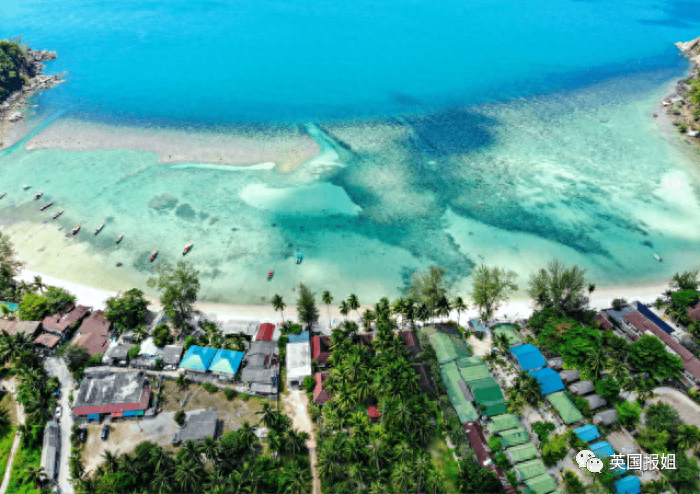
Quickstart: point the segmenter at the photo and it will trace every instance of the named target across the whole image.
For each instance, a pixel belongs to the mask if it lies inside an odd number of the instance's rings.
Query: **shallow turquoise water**
[[[21,145],[0,155],[0,177],[8,195],[0,205],[0,224],[9,227],[20,220],[62,225],[64,233],[80,222],[85,230],[71,242],[83,242],[106,269],[117,265],[141,286],[151,271],[147,256],[158,247],[161,259],[179,259],[185,243],[196,241],[188,259],[202,271],[204,298],[224,302],[266,302],[277,292],[292,297],[295,284],[302,280],[317,290],[330,289],[338,299],[356,291],[364,302],[394,295],[414,271],[435,264],[447,267],[460,293],[466,293],[473,263],[497,264],[518,271],[522,287],[529,272],[555,257],[584,266],[598,286],[662,281],[676,271],[699,265],[698,154],[676,143],[675,134],[662,131],[651,116],[657,100],[688,67],[670,43],[695,37],[700,17],[692,2],[520,2],[374,3],[240,2],[236,4],[181,2],[21,4],[0,0],[0,35],[21,33],[33,46],[60,51],[51,71],[69,70],[68,82],[38,97],[38,115],[65,115],[91,121],[189,128],[248,122],[297,121],[320,143],[325,153],[287,176],[263,167],[242,170],[201,163],[163,165],[155,154],[127,149],[76,152],[49,149],[27,152]],[[81,275],[59,256],[29,268],[81,282]],[[39,188],[66,213],[55,222],[30,198]],[[153,208],[162,193],[175,198],[171,208]],[[89,233],[104,219],[107,226],[97,238]],[[297,250],[304,251],[304,263],[294,264]],[[126,239],[116,248],[114,238],[122,232]],[[276,270],[272,282],[265,278],[271,266]],[[652,259],[655,251],[665,259],[661,264]]]

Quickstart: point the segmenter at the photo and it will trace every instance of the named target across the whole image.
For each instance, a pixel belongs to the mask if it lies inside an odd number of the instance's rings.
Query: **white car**
[[[55,417],[56,419],[60,419],[62,414],[62,408],[60,405],[56,407],[55,413]]]

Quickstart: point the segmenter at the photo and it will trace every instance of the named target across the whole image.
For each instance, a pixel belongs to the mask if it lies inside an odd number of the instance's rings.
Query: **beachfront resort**
[[[96,309],[61,287],[46,286],[38,276],[32,283],[17,280],[22,265],[14,258],[11,241],[2,235],[3,271],[0,356],[3,360],[0,455],[6,492],[47,491],[76,492],[302,492],[581,493],[697,492],[699,485],[700,412],[700,274],[696,271],[677,274],[653,303],[616,298],[603,311],[589,308],[595,287],[577,266],[569,268],[555,260],[527,281],[534,312],[515,319],[494,316],[517,288],[515,273],[481,265],[468,298],[451,293],[446,271],[435,267],[414,275],[401,298],[364,307],[355,293],[334,305],[343,320],[332,319],[333,295],[300,284],[294,317],[281,295],[272,300],[274,319],[223,318],[196,310],[199,274],[184,262],[161,266],[153,280],[162,297],[152,304],[138,288],[111,296]],[[605,466],[599,474],[579,467],[576,454],[587,449]],[[625,460],[662,455],[664,468],[643,468]]]

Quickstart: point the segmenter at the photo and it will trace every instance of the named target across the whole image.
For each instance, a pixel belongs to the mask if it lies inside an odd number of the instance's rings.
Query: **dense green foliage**
[[[57,314],[67,309],[70,305],[76,301],[76,297],[62,288],[49,286],[44,295],[48,304],[48,309],[50,314]]]
[[[641,416],[641,407],[638,403],[634,403],[627,401],[623,401],[622,403],[616,406],[616,408],[618,415],[618,420],[620,424],[628,429],[634,429],[639,423]]]
[[[544,443],[548,442],[549,438],[549,434],[554,431],[556,427],[553,423],[545,422],[538,422],[540,421],[532,423],[532,429],[537,435],[540,442]]]
[[[647,372],[657,379],[674,378],[678,377],[683,367],[680,358],[667,352],[664,343],[655,336],[645,335],[631,346],[629,356],[629,360],[632,366],[639,372]]]
[[[11,93],[21,88],[27,79],[24,75],[28,71],[26,56],[20,45],[6,40],[0,40],[0,102]]]
[[[114,326],[117,333],[136,328],[146,317],[149,303],[144,297],[144,293],[136,287],[127,291],[120,296],[107,299],[106,304],[105,316]]]
[[[551,437],[547,442],[540,445],[543,462],[548,466],[554,466],[559,461],[565,458],[568,454],[569,446],[566,434],[558,434]]]
[[[154,330],[152,334],[154,343],[157,347],[161,347],[172,344],[174,340],[173,336],[168,325],[163,323],[157,326]]]
[[[481,468],[473,462],[465,461],[460,464],[460,486],[463,493],[478,493],[482,494],[499,493],[505,492],[503,487],[494,473],[487,469]]]
[[[299,297],[297,300],[297,310],[299,319],[302,323],[306,324],[309,331],[313,325],[319,321],[319,312],[315,302],[315,295],[307,286],[300,282],[299,287]]]
[[[161,294],[160,299],[167,317],[179,328],[186,328],[194,307],[200,286],[199,273],[193,266],[185,261],[179,261],[175,267],[167,261],[163,261],[157,267],[157,276],[148,280],[148,286],[157,289]]]
[[[130,349],[129,348],[128,354],[129,360],[132,360],[136,358],[141,350],[140,345],[135,345],[135,346]]]
[[[42,320],[49,312],[49,308],[47,299],[40,295],[32,293],[28,293],[24,295],[18,307],[18,315],[21,320],[28,320],[35,321]]]
[[[614,403],[618,400],[620,393],[621,389],[619,385],[612,377],[608,377],[608,378],[596,381],[595,384],[595,392],[601,396],[605,399],[610,403]]]
[[[516,291],[518,287],[515,282],[517,276],[515,272],[502,269],[498,267],[488,267],[482,264],[473,272],[473,278],[472,298],[476,307],[478,308],[483,319],[489,319],[498,307],[500,303],[506,301],[512,292]]]
[[[552,260],[547,267],[531,274],[529,282],[528,293],[536,302],[541,309],[553,309],[557,314],[566,315],[580,319],[589,300],[582,294],[586,286],[584,270],[575,265],[571,268],[566,268],[559,260]]]
[[[431,311],[435,312],[441,303],[444,304],[448,297],[449,284],[446,275],[446,269],[430,265],[428,272],[418,272],[413,274],[411,281],[405,289],[411,299],[419,304],[423,304]]]

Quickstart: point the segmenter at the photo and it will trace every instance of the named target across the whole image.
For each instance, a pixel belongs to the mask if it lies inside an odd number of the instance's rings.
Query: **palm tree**
[[[287,433],[284,442],[285,446],[284,449],[294,457],[306,448],[306,443],[310,437],[308,433],[304,432],[297,432],[291,428]]]
[[[103,466],[106,472],[112,473],[116,473],[119,468],[118,457],[108,450],[106,450],[101,456],[103,459],[102,467]]]
[[[700,440],[700,430],[697,426],[693,425],[683,425],[679,427],[678,440],[679,447],[683,449],[688,449],[693,450]]]
[[[179,385],[181,389],[186,389],[188,386],[190,382],[185,373],[180,373],[176,380],[176,384],[178,384]]]
[[[40,291],[38,292],[43,293],[44,289],[48,287],[43,283],[41,276],[37,275],[36,274],[33,278],[33,282],[31,285],[31,289],[35,291]]]
[[[401,328],[402,330],[405,323],[405,318],[407,302],[405,298],[399,298],[393,302],[392,307],[392,312],[397,315],[401,315]]]
[[[414,462],[414,471],[418,476],[417,493],[421,493],[421,488],[423,477],[428,471],[430,468],[430,462],[424,454],[420,454]]]
[[[452,306],[455,311],[457,311],[458,317],[458,326],[460,325],[460,321],[461,311],[465,311],[469,308],[468,307],[465,303],[462,297],[458,296],[456,297],[455,297],[452,303]]]
[[[273,307],[275,311],[280,311],[282,316],[282,320],[284,323],[284,316],[283,311],[286,307],[286,305],[284,301],[283,302],[283,297],[278,294],[275,294],[272,299],[271,302]]]
[[[202,484],[203,478],[201,466],[194,462],[190,461],[185,461],[178,464],[175,470],[174,478],[181,488],[183,492],[196,492],[198,486]]]
[[[438,317],[447,317],[452,309],[450,301],[447,297],[443,295],[438,298],[435,305],[435,312]]]
[[[626,377],[628,373],[629,367],[625,361],[620,359],[613,359],[606,362],[605,369],[610,372],[610,375],[617,380],[620,385],[622,381]]]
[[[23,477],[26,483],[28,483],[37,487],[41,487],[46,479],[46,473],[42,467],[37,467],[33,465],[29,465],[24,468],[23,473]]]
[[[203,447],[192,440],[188,440],[187,439],[178,453],[178,458],[183,458],[187,462],[191,462],[195,464],[201,462],[201,455],[203,451]]]
[[[347,316],[350,310],[350,307],[347,301],[344,300],[340,302],[339,308],[339,312],[344,316],[345,320],[347,320]]]
[[[255,451],[255,445],[257,438],[253,427],[245,420],[238,432],[239,434],[239,440],[240,444],[246,448],[250,449],[252,455]]]
[[[381,472],[379,461],[383,456],[383,444],[381,439],[377,438],[370,441],[367,446],[370,452],[371,457],[375,462],[377,472]]]
[[[443,479],[442,475],[440,471],[434,468],[430,468],[426,475],[426,487],[433,489],[433,494],[437,494],[438,490],[441,490],[443,485]]]
[[[368,309],[364,311],[362,316],[361,321],[364,327],[365,331],[371,332],[371,328],[372,324],[377,318],[377,313],[371,310],[372,309]]]
[[[148,329],[145,325],[140,325],[134,330],[134,334],[132,338],[134,342],[139,343],[147,338],[149,334]]]
[[[359,300],[356,294],[355,295],[354,293],[349,296],[348,301],[348,306],[351,310],[355,310],[357,313],[359,319],[360,317],[359,310],[358,310],[360,306]]]
[[[493,340],[494,344],[505,356],[510,346],[509,343],[509,339],[505,333],[501,333],[494,335]]]
[[[202,451],[208,460],[213,463],[217,460],[220,451],[220,447],[218,443],[214,440],[212,436],[207,436],[204,440],[202,447]]]
[[[306,494],[309,490],[310,473],[309,473],[308,469],[301,469],[298,465],[294,465],[285,472],[284,479],[284,483],[286,486],[284,492],[290,494]]]
[[[394,484],[395,485],[400,488],[404,488],[405,494],[408,494],[408,487],[413,485],[413,476],[414,472],[409,463],[403,461],[391,472],[391,479]]]
[[[274,429],[279,422],[280,415],[278,411],[273,409],[269,402],[264,402],[261,410],[255,413],[261,416],[260,422],[270,429]]]
[[[333,301],[333,297],[330,292],[331,291],[325,290],[322,294],[322,303],[326,304],[327,306],[329,321],[329,328],[333,327],[332,326],[330,310],[330,305]]]
[[[428,321],[431,318],[432,314],[429,308],[425,303],[421,303],[417,308],[416,313],[416,318],[420,321],[424,323]]]
[[[587,356],[586,363],[596,380],[600,372],[606,364],[607,360],[607,355],[604,349],[599,347],[594,350],[589,351]]]

